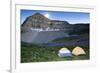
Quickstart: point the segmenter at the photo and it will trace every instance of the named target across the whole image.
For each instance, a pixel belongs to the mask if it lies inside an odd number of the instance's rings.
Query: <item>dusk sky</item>
[[[34,13],[39,13],[43,15],[52,20],[58,20],[67,21],[72,24],[79,23],[90,23],[90,14],[86,12],[60,12],[52,11],[48,11],[34,10],[21,10],[21,18],[20,16],[21,20],[21,25],[23,23],[26,18],[30,16],[36,14]]]

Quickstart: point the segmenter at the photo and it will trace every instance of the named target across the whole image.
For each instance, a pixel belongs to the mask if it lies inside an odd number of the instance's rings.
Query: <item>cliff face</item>
[[[41,14],[39,13],[37,13],[31,16],[27,17],[23,24],[21,26],[21,31],[24,32],[28,31],[30,28],[34,28],[32,29],[37,28],[41,28],[45,30],[45,29],[49,27],[49,28],[54,29],[65,29],[67,27],[72,26],[66,21],[52,20],[51,20],[47,18]]]
[[[24,32],[28,31],[30,28],[44,28],[48,27],[48,26],[50,23],[50,19],[47,18],[39,13],[37,13],[31,16],[27,17],[23,24],[21,26],[21,31]]]

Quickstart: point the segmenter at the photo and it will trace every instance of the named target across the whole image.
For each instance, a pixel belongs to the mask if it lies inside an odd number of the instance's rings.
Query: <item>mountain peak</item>
[[[31,16],[40,16],[44,17],[45,16],[39,13],[36,13]]]
[[[32,15],[32,18],[41,19],[50,20],[50,19],[44,16],[44,15],[40,13],[36,13]]]
[[[33,14],[36,15],[41,15],[43,14],[38,13]]]

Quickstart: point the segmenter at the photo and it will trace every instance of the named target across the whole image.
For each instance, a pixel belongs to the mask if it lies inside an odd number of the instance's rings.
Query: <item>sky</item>
[[[90,14],[86,12],[60,12],[52,11],[48,11],[34,10],[21,10],[20,17],[21,21],[21,25],[25,20],[26,18],[30,16],[36,14],[34,13],[39,13],[52,20],[56,20],[67,21],[71,24],[80,23],[90,23]]]

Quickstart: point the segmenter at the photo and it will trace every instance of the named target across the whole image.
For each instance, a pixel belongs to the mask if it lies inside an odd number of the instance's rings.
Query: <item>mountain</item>
[[[90,27],[89,23],[78,23],[76,24],[75,24],[72,26],[72,30],[68,33],[71,35],[77,34],[76,35],[84,34],[86,34],[84,33],[89,34],[89,29],[90,31],[89,27]]]
[[[45,30],[46,28],[57,29],[65,29],[70,27],[71,25],[66,21],[52,20],[39,13],[35,13],[35,14],[26,18],[26,19],[21,26],[21,31],[24,32],[28,31],[30,28],[36,29],[37,28],[41,28]]]
[[[52,20],[39,13],[35,13],[35,14],[26,18],[26,19],[21,26],[21,32],[27,32],[31,29],[29,28],[36,29],[44,29],[44,30],[49,28],[50,29],[56,29],[67,30],[65,31],[71,35],[76,34],[88,33],[87,32],[89,33],[89,23],[82,23],[70,24],[70,23],[66,21],[56,20]]]
[[[24,32],[28,31],[30,28],[44,28],[48,27],[48,26],[50,23],[50,19],[46,18],[46,17],[39,13],[37,13],[31,16],[27,17],[23,24],[21,26],[21,31]]]

